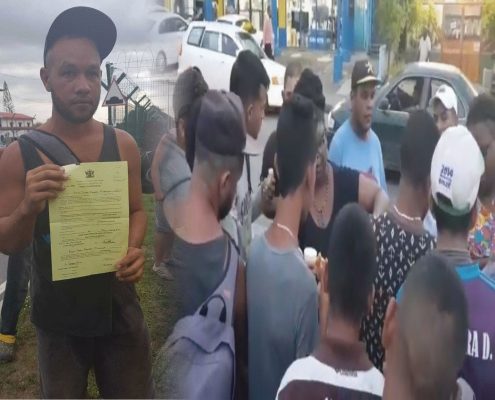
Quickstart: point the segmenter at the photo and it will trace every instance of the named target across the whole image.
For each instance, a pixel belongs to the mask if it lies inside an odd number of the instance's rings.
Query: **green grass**
[[[176,298],[173,285],[160,279],[151,270],[153,263],[153,240],[154,222],[153,199],[151,195],[144,195],[144,202],[148,217],[148,228],[145,240],[146,257],[145,272],[143,278],[137,285],[137,291],[141,301],[141,306],[150,332],[152,353],[153,359],[173,327],[174,315],[176,308]],[[30,303],[28,298],[21,314],[18,327],[16,360],[12,363],[0,365],[0,398],[39,398],[39,388],[36,339],[35,331],[29,317],[30,309]],[[94,378],[91,373],[88,386],[88,398],[99,398]]]

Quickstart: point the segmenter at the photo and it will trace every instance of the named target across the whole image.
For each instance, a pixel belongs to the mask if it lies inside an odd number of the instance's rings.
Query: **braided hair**
[[[195,67],[186,70],[180,74],[176,82],[173,95],[173,106],[176,123],[180,118],[187,119],[193,103],[199,98],[203,96],[208,90],[208,86],[203,77],[199,69]]]

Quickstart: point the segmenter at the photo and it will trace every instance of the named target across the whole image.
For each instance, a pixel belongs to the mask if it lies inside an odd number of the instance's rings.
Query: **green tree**
[[[401,37],[406,24],[406,14],[403,2],[395,0],[380,0],[377,7],[376,14],[378,29],[378,33],[380,37],[386,45],[389,53],[388,62],[388,70],[390,71],[391,58],[389,54],[397,52]]]
[[[405,26],[406,20],[405,10],[403,4],[396,0],[380,0],[376,10],[378,26],[378,32],[380,36],[390,50],[396,51],[400,40],[400,36]]]
[[[436,10],[434,4],[430,1],[427,6],[422,7],[422,11],[419,19],[418,20],[419,35],[426,29],[430,34],[431,39],[434,40],[435,37],[438,37],[438,23]]]
[[[404,10],[406,18],[405,23],[405,28],[410,36],[416,37],[420,35],[419,27],[423,12],[423,0],[403,0],[402,3]]]
[[[482,27],[486,38],[491,41],[495,42],[495,0],[484,0],[482,12]]]

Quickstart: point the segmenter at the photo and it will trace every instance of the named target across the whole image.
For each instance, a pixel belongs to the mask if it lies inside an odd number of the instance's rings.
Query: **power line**
[[[9,78],[21,80],[34,80],[39,81],[39,78],[32,77],[26,76],[18,76],[10,74],[5,73],[1,71],[0,72],[0,76],[4,76]]]

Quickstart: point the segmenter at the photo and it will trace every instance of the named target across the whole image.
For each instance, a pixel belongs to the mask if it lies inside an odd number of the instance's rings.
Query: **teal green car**
[[[430,101],[440,86],[446,84],[452,87],[458,98],[458,113],[460,123],[465,125],[470,103],[478,95],[477,91],[471,83],[459,69],[453,66],[439,63],[413,63],[406,66],[404,70],[390,81],[386,83],[378,89],[375,98],[375,104],[372,119],[372,128],[377,135],[381,143],[385,169],[391,171],[400,171],[400,147],[402,136],[410,114],[418,110],[427,110],[432,112]],[[350,101],[346,100],[339,103],[333,108],[329,115],[329,143],[336,130],[350,117]]]

